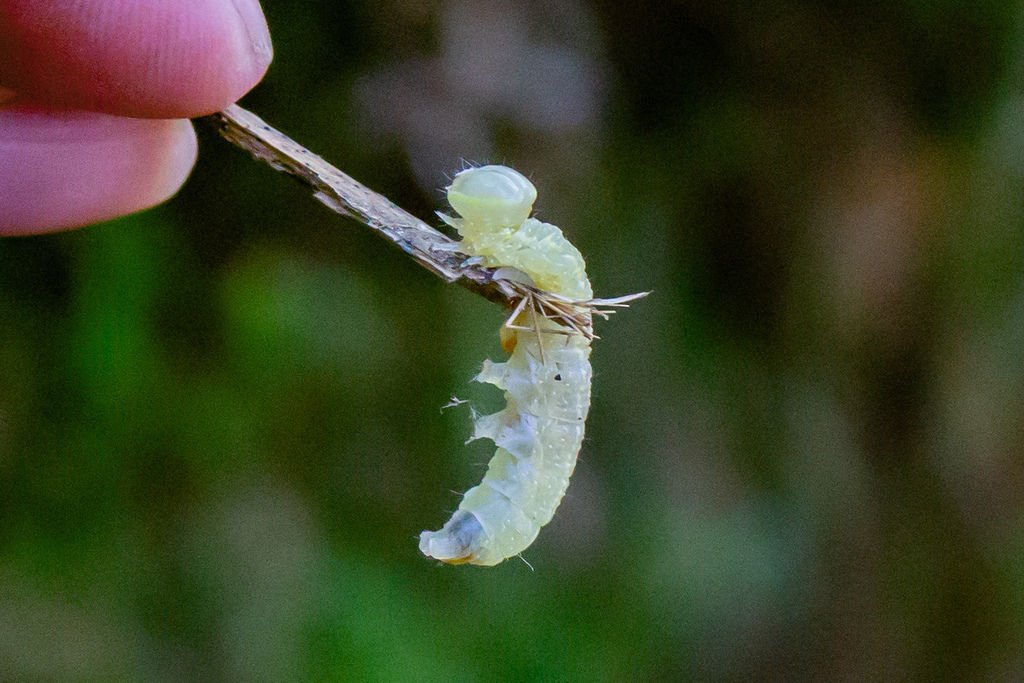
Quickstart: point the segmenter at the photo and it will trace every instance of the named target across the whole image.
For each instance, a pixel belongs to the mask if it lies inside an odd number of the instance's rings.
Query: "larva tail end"
[[[440,531],[424,531],[420,534],[419,549],[426,556],[450,564],[473,563],[477,556],[477,552],[484,537],[484,531],[479,521],[473,513],[458,509]]]

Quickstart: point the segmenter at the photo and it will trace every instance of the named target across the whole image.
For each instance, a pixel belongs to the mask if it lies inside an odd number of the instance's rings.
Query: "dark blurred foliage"
[[[688,680],[1015,680],[1024,677],[1024,239],[1024,26],[1018,5],[1004,2],[524,2],[268,2],[277,61],[245,105],[421,217],[441,207],[445,175],[467,160],[505,162],[530,174],[540,190],[539,216],[563,227],[587,256],[596,290],[605,296],[652,288],[654,295],[600,327],[589,435],[566,502],[526,556],[492,569],[435,566],[417,554],[416,533],[439,525],[482,471],[488,448],[461,445],[470,428],[467,408],[438,412],[453,393],[489,407],[496,397],[467,382],[485,356],[498,357],[499,310],[469,293],[444,285],[363,228],[327,212],[300,187],[202,130],[200,164],[182,194],[159,209],[73,233],[0,241],[0,679]]]

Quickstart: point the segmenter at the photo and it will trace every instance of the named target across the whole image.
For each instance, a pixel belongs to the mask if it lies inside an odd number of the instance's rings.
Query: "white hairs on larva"
[[[565,326],[559,317],[546,315],[543,308],[524,298],[501,331],[502,347],[511,354],[506,362],[486,361],[476,380],[504,389],[507,406],[501,412],[476,418],[472,439],[488,438],[498,446],[481,483],[465,493],[458,509],[440,531],[424,531],[420,536],[420,549],[426,556],[452,564],[494,565],[526,549],[552,517],[567,488],[584,435],[584,427],[590,403],[590,335]],[[593,299],[582,256],[557,227],[529,217],[537,190],[522,174],[504,166],[485,166],[460,172],[448,188],[448,200],[460,217],[444,217],[463,237],[459,248],[488,266],[510,271],[561,302],[586,302]],[[585,314],[585,327],[589,331],[589,314]]]

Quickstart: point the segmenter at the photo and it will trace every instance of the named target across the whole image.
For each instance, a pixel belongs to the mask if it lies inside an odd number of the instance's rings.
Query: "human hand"
[[[81,226],[153,206],[174,194],[189,174],[197,154],[196,136],[187,118],[213,113],[238,99],[262,78],[272,57],[270,37],[258,0],[79,0],[70,3],[47,0],[0,0],[0,234],[32,234]]]

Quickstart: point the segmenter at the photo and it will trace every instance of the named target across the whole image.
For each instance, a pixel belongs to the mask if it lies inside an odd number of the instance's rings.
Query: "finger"
[[[92,113],[47,111],[21,106],[0,110],[0,234],[31,234],[80,226],[150,207],[172,196],[185,180],[195,161],[197,150],[195,134],[189,121],[133,119]]]
[[[263,77],[272,55],[269,33],[258,0],[78,0],[74,2],[53,2],[49,0],[0,0],[0,83],[25,95],[28,99],[59,108],[82,109],[131,116],[158,118],[184,118],[212,113],[237,100]]]

